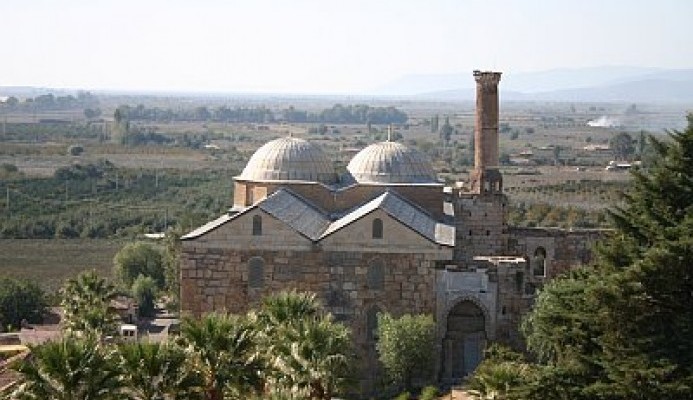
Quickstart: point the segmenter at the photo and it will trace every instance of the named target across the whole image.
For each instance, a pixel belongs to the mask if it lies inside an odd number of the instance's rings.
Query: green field
[[[57,290],[65,279],[72,277],[84,270],[95,269],[101,276],[110,276],[113,258],[116,252],[123,246],[123,242],[101,239],[5,239],[0,241],[0,277],[24,278],[37,282],[46,290],[50,292]]]

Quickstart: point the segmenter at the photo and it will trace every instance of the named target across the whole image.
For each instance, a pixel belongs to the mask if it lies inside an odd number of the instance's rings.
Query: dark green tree
[[[269,387],[276,393],[295,393],[303,398],[320,399],[331,399],[346,383],[350,374],[351,344],[349,331],[343,324],[335,322],[330,314],[325,313],[315,294],[292,291],[285,291],[265,298],[261,308],[255,316],[260,335],[266,365],[265,376]]]
[[[449,118],[449,116],[446,116],[445,119],[444,124],[440,127],[440,131],[439,129],[441,139],[446,143],[448,143],[449,142],[454,129],[450,123]]]
[[[165,283],[164,257],[159,248],[151,244],[143,242],[138,242],[125,245],[114,257],[114,274],[122,285],[126,288],[130,288],[137,277],[141,275],[154,279],[158,288],[163,288]]]
[[[191,368],[188,362],[189,356],[185,350],[171,343],[152,343],[137,342],[123,344],[118,347],[117,358],[123,382],[128,388],[128,398],[134,400],[173,400],[202,399],[201,377],[198,372]]]
[[[14,366],[21,376],[19,384],[8,398],[25,400],[42,399],[65,400],[104,400],[125,398],[117,362],[112,350],[93,338],[79,338],[68,336],[58,341],[46,343],[32,348],[32,355]]]
[[[437,114],[431,118],[431,122],[430,126],[432,134],[433,133],[437,133],[439,129],[439,115]]]
[[[234,395],[248,394],[259,389],[261,383],[262,361],[259,356],[257,333],[252,323],[244,317],[215,313],[209,313],[199,320],[188,318],[184,319],[181,327],[182,343],[194,351],[193,368],[201,373],[205,400],[222,400],[226,391]]]
[[[635,153],[635,147],[631,135],[625,132],[622,132],[612,137],[609,143],[612,150],[615,156],[619,159],[626,160]]]
[[[81,336],[88,335],[102,336],[115,334],[117,330],[117,324],[118,316],[111,307],[110,301],[117,296],[115,288],[104,279],[98,276],[95,271],[86,271],[81,273],[75,278],[69,279],[60,290],[61,305],[64,314],[62,323],[65,330],[69,333],[77,334]]]
[[[156,282],[153,278],[140,275],[135,280],[132,285],[131,292],[138,305],[139,316],[144,317],[153,317],[155,314],[155,303],[158,290]]]
[[[684,132],[673,131],[667,141],[650,140],[657,155],[647,169],[635,170],[633,186],[624,197],[623,204],[610,211],[616,231],[599,248],[599,260],[594,268],[573,272],[548,284],[538,297],[533,311],[524,322],[523,327],[529,348],[541,363],[533,398],[603,399],[688,399],[693,397],[693,252],[693,117],[688,116],[689,126]]]
[[[14,329],[18,329],[24,319],[30,323],[40,323],[45,312],[47,304],[44,292],[36,283],[8,278],[0,279],[0,323],[3,329],[10,327]]]
[[[392,382],[411,393],[414,389],[415,383],[426,385],[432,379],[433,367],[433,356],[435,352],[435,324],[431,315],[412,315],[406,314],[398,318],[392,316],[386,313],[379,313],[378,318],[378,324],[377,328],[378,340],[376,346],[380,360],[385,368],[386,374]]]

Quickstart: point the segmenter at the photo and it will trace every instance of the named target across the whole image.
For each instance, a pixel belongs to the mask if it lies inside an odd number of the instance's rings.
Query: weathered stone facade
[[[374,334],[377,313],[434,315],[438,329],[438,375],[443,382],[454,383],[472,371],[481,359],[481,350],[487,341],[497,340],[521,347],[518,327],[522,317],[530,310],[537,290],[549,278],[590,261],[591,247],[602,232],[508,227],[506,215],[507,198],[502,192],[502,177],[497,169],[498,73],[476,73],[479,96],[491,96],[476,102],[484,113],[477,118],[477,165],[468,182],[449,189],[436,181],[419,154],[403,145],[386,142],[367,147],[359,165],[348,165],[359,174],[332,181],[325,166],[325,158],[317,147],[295,138],[278,139],[258,150],[242,175],[236,178],[233,206],[229,213],[184,236],[181,269],[181,304],[183,312],[197,315],[220,310],[241,314],[258,305],[264,296],[288,289],[315,292],[330,313],[350,327],[361,366],[362,390],[372,390],[378,370]],[[320,181],[305,181],[310,176],[322,177]],[[276,176],[302,179],[274,180]],[[262,170],[248,170],[251,164]]]

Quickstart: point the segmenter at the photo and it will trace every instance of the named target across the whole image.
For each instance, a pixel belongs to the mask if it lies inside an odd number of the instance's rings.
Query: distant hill
[[[511,72],[504,74],[501,83],[502,90],[501,95],[504,100],[519,101],[617,102],[693,103],[693,69],[685,69],[681,70],[633,67],[594,67],[577,69],[560,69],[538,72],[512,74]],[[379,95],[398,96],[412,96],[423,99],[434,99],[452,101],[466,101],[474,99],[474,81],[470,74],[412,75],[404,77],[375,90]]]

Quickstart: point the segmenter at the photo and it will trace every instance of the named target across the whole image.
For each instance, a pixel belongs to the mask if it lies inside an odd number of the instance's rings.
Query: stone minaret
[[[476,90],[475,145],[475,167],[470,176],[472,192],[481,194],[502,193],[502,177],[498,169],[499,161],[499,138],[498,134],[499,108],[498,86],[501,76],[501,72],[482,72],[475,69],[474,76],[477,85]]]

